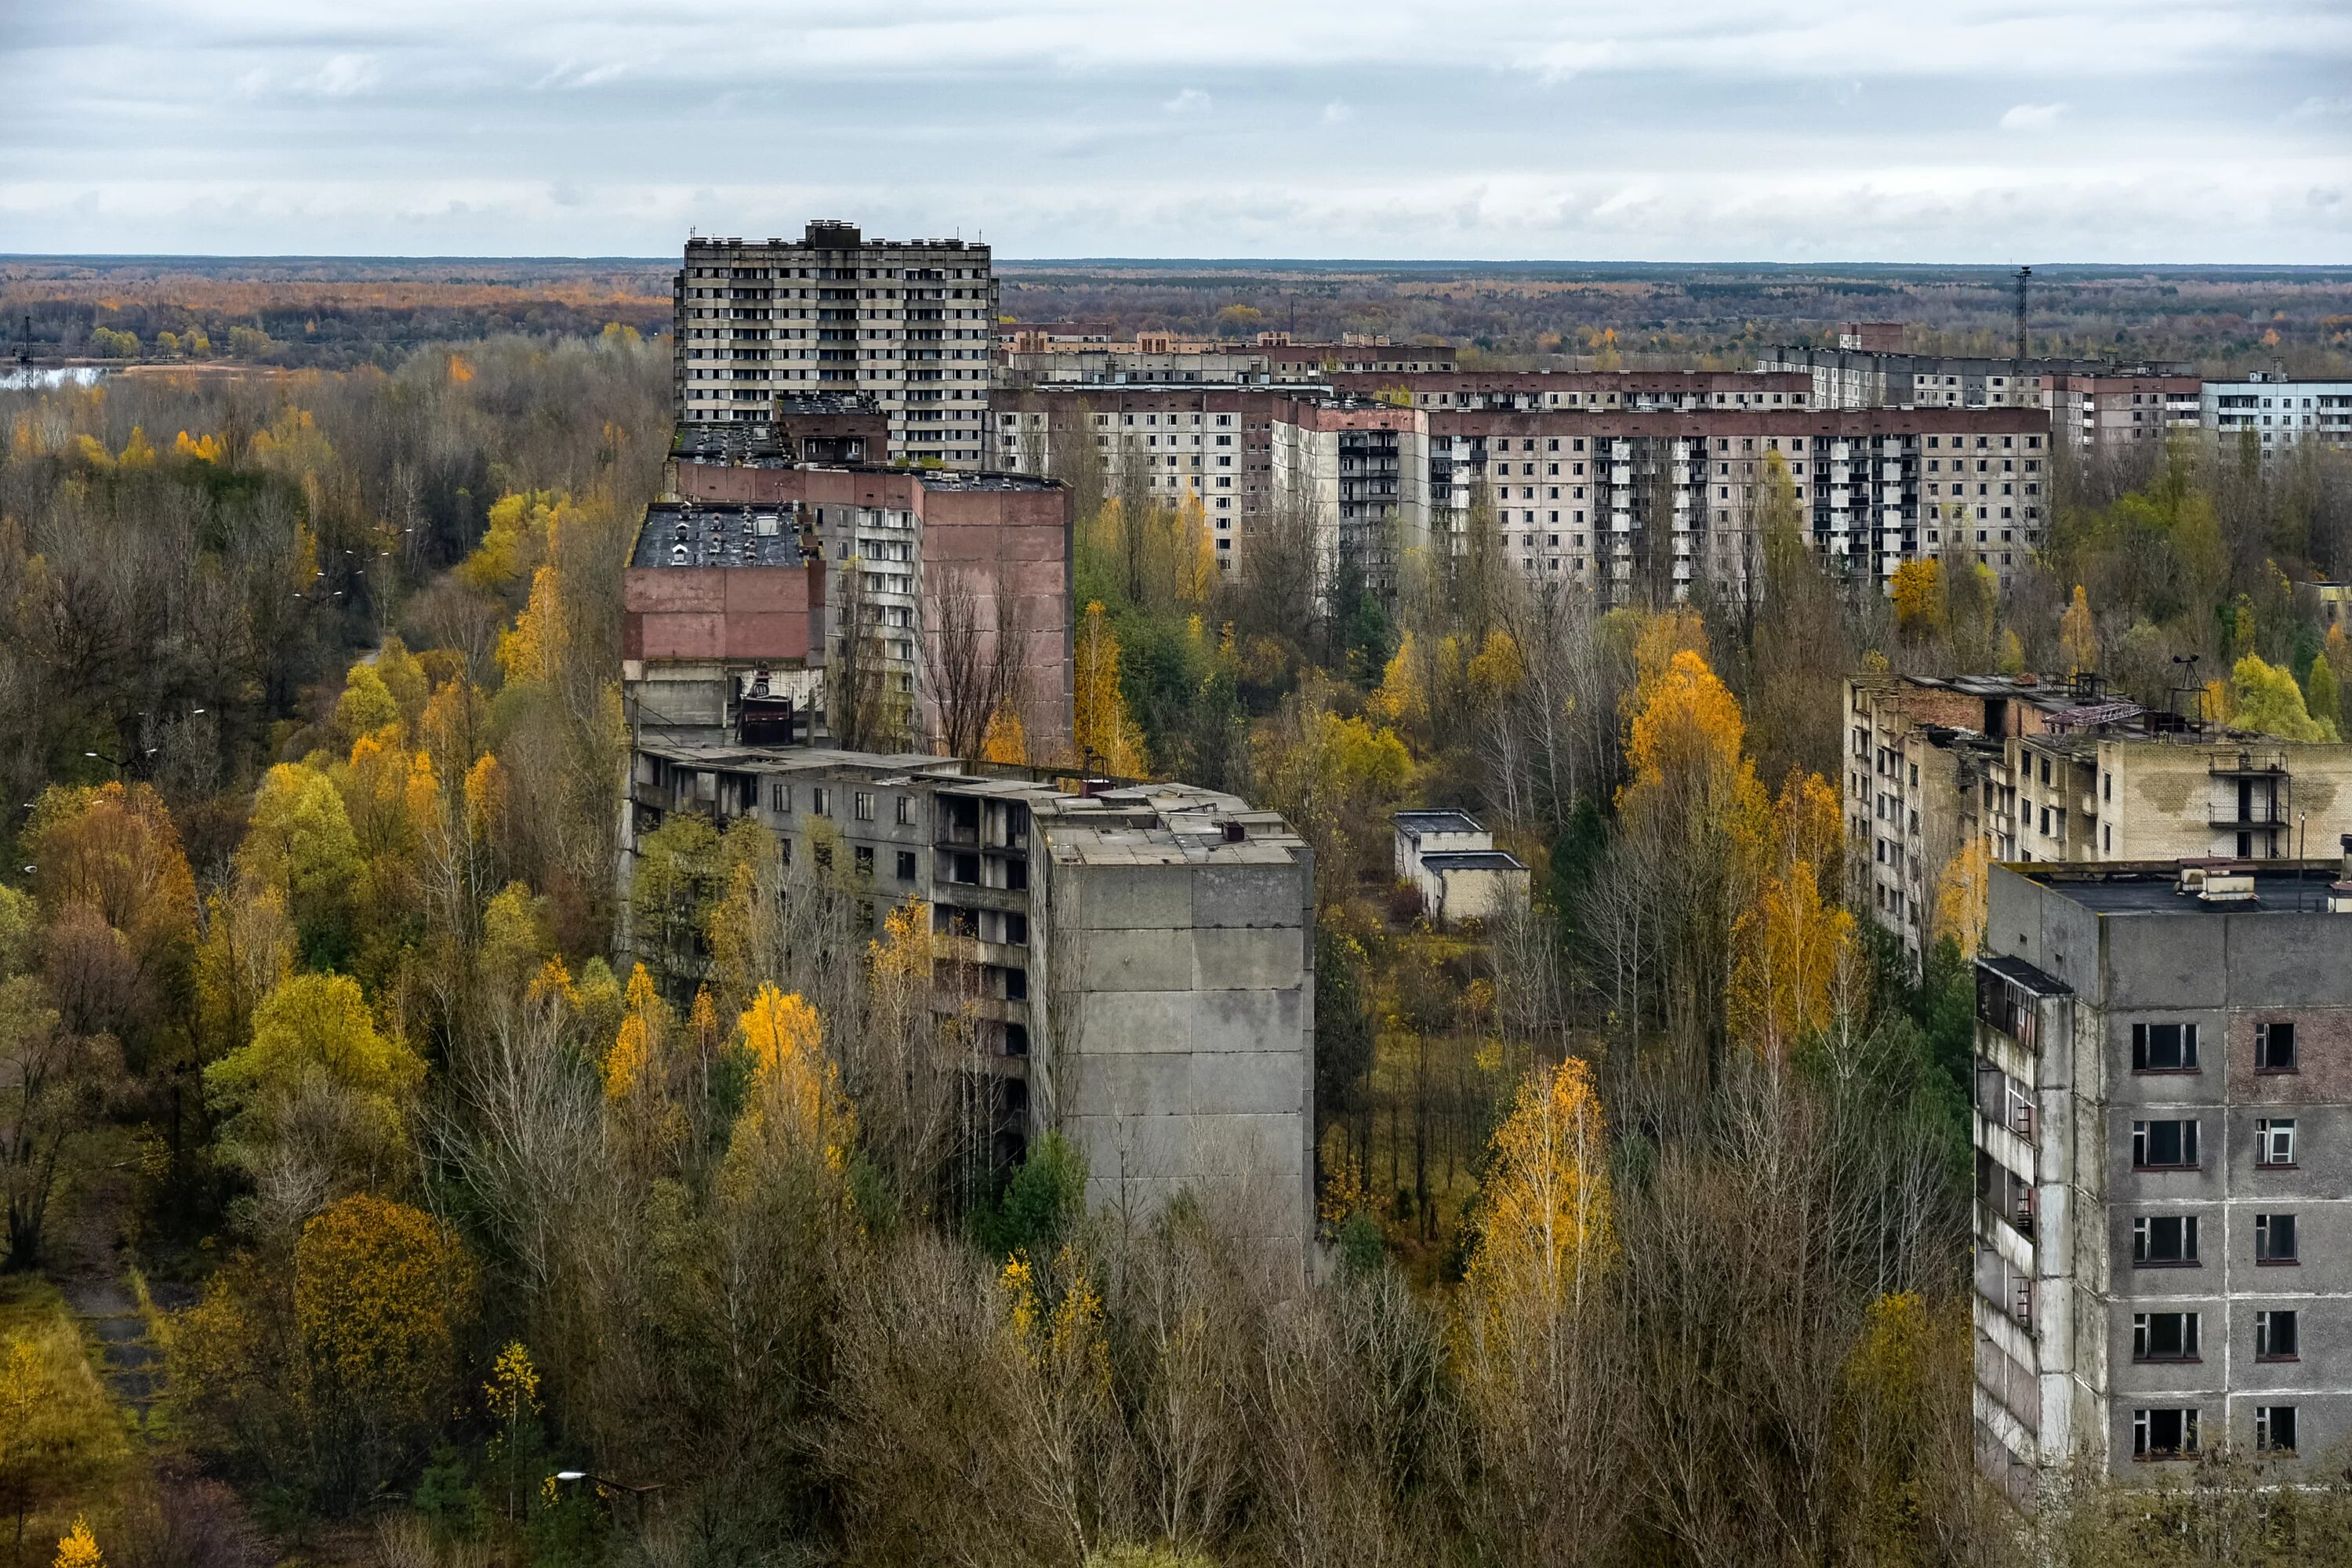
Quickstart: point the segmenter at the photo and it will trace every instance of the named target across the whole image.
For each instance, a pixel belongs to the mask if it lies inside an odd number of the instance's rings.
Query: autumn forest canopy
[[[1079,468],[1074,691],[1078,738],[1109,772],[1223,787],[1281,812],[1315,849],[1316,1281],[1267,1279],[1212,1204],[1182,1199],[1146,1221],[1087,1206],[1084,1162],[1050,1134],[1009,1174],[971,1161],[959,1124],[959,1023],[930,1006],[932,921],[911,901],[860,930],[845,858],[781,859],[764,827],[678,816],[652,836],[627,895],[647,921],[630,961],[616,955],[621,568],[669,443],[671,353],[621,278],[578,279],[562,321],[513,319],[273,360],[273,374],[135,374],[89,387],[0,393],[0,1523],[11,1568],[237,1568],[293,1558],[424,1568],[895,1563],[2103,1564],[2340,1560],[2352,1547],[2352,1487],[2270,1496],[2255,1465],[2221,1460],[2154,1497],[2084,1475],[2029,1521],[1978,1480],[1972,1444],[1969,1082],[1982,860],[1956,859],[1918,964],[1848,903],[1841,680],[1856,670],[2094,672],[2152,702],[2194,653],[2219,717],[2290,739],[2343,734],[2352,647],[2299,611],[2290,579],[2352,576],[2352,478],[2339,454],[2270,462],[2195,443],[2059,468],[2046,547],[2012,575],[1906,567],[1885,595],[1824,570],[1776,455],[1766,476],[1755,601],[1654,585],[1616,610],[1508,569],[1483,493],[1454,555],[1405,554],[1391,584],[1347,562],[1322,585],[1298,518],[1274,516],[1232,575],[1216,572],[1198,504]],[[1435,930],[1390,865],[1395,811],[1466,807],[1534,868],[1534,900],[1470,930]],[[292,285],[152,283],[140,353],[189,325],[313,307]],[[97,282],[43,280],[90,322]]]

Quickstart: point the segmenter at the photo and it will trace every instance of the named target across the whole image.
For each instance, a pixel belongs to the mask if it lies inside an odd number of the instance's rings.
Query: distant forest
[[[1772,343],[1832,342],[1841,321],[1902,321],[1916,349],[2002,354],[2012,351],[2014,295],[2007,268],[1958,267],[1302,262],[998,259],[1004,317],[1123,339],[1147,327],[1241,339],[1269,328],[1319,341],[1350,331],[1455,343],[1469,363],[1496,365],[1743,366]],[[27,339],[37,358],[220,359],[318,369],[396,363],[415,347],[515,333],[583,337],[614,321],[648,335],[667,328],[673,261],[664,258],[0,258],[0,347],[12,355]],[[2274,368],[2300,374],[2352,374],[2352,268],[2118,268],[2037,267],[2028,310],[2032,353],[2181,361],[2211,374]]]
[[[2012,272],[1990,268],[1688,266],[1036,261],[998,263],[1005,315],[1123,337],[1148,326],[1207,336],[1288,329],[1302,340],[1329,340],[1345,331],[1454,342],[1499,366],[1590,362],[1614,350],[1628,368],[1742,367],[1769,344],[1833,342],[1838,323],[1853,321],[1902,321],[1914,349],[2006,355],[2015,341]],[[2343,373],[2352,366],[2352,269],[2122,268],[2036,268],[2029,301],[2030,350],[2119,360],[2177,359],[2215,374],[2276,366],[2299,374]]]

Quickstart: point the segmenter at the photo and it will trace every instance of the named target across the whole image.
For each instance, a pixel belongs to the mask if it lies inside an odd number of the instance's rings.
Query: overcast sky
[[[1381,0],[0,0],[0,252],[674,255],[690,226],[726,235],[795,235],[809,216],[842,216],[891,238],[961,232],[1009,256],[2352,263],[2352,5],[2339,0],[2179,4],[2166,0],[1456,0],[1411,5]]]

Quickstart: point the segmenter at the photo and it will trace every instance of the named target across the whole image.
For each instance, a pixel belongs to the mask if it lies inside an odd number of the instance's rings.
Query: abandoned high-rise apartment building
[[[996,289],[988,246],[957,239],[888,241],[867,238],[852,224],[823,220],[808,223],[800,240],[691,237],[673,285],[676,416],[685,424],[768,423],[778,395],[853,392],[872,397],[887,419],[888,458],[973,470],[982,466],[996,319]]]
[[[1997,867],[1992,873],[1986,939],[1976,970],[1976,1418],[1983,1468],[2021,1500],[2079,1452],[2109,1469],[2183,1460],[2224,1445],[2307,1476],[2352,1436],[2352,1215],[2345,1203],[2352,1147],[2352,835],[2346,862],[2208,859]]]

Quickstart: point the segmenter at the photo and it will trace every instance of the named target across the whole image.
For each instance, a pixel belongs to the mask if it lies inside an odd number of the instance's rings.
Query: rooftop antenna
[[[2179,696],[2185,691],[2196,693],[2199,704],[2197,719],[2200,726],[2203,719],[2203,689],[2196,681],[2194,667],[2202,656],[2198,654],[2179,655],[2171,655],[2171,662],[2177,668],[2183,668],[2187,684],[2172,686],[2168,694],[2176,715],[2186,721],[2187,716],[2179,714]]]

